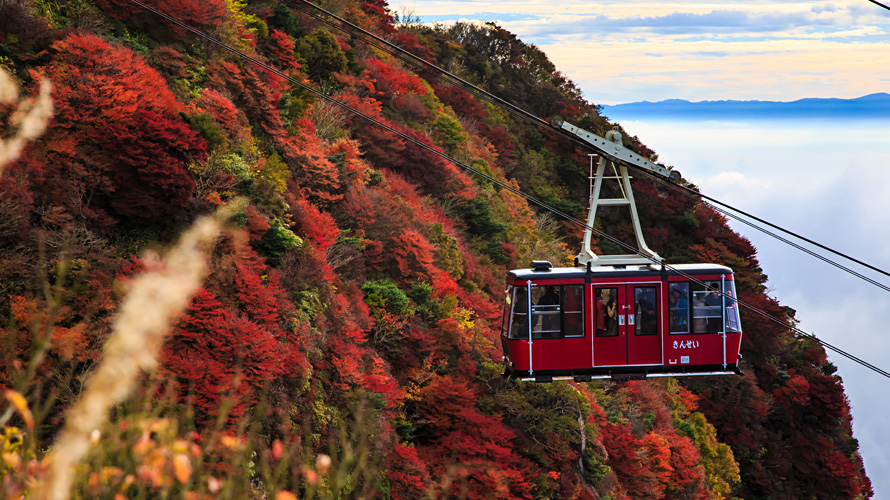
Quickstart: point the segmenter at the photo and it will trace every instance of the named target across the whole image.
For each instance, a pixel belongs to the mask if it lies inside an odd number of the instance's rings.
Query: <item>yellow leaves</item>
[[[268,30],[264,22],[260,20],[257,16],[244,12],[246,2],[239,0],[226,0],[226,8],[228,12],[229,22],[233,25],[232,27],[237,34],[239,47],[243,50],[251,50],[256,44],[256,38],[258,31],[262,31],[263,36],[267,35]]]
[[[731,485],[740,482],[739,467],[729,446],[718,441],[716,434],[716,430],[712,424],[708,423],[704,415],[698,411],[691,414],[688,420],[695,430],[694,442],[699,449],[701,457],[701,464],[705,469],[707,487],[714,497],[723,498],[732,490]]]
[[[473,314],[469,309],[463,308],[459,308],[453,316],[458,323],[458,325],[466,330],[471,330],[475,327],[475,323],[472,318]]]
[[[6,399],[21,416],[25,423],[28,430],[33,432],[34,428],[34,421],[33,416],[28,406],[26,399],[18,392],[11,390],[6,390],[4,394]]]

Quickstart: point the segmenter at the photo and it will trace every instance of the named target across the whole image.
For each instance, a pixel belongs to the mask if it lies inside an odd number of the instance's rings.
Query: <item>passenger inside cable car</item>
[[[601,337],[605,337],[618,336],[616,316],[616,303],[617,289],[613,288],[598,288],[596,292],[596,336]]]

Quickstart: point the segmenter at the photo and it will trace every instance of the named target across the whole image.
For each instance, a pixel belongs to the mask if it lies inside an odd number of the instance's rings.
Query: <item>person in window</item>
[[[670,308],[671,332],[678,333],[684,333],[688,332],[687,320],[688,314],[688,302],[684,292],[676,288],[672,288],[670,299]]]
[[[720,297],[716,292],[712,290],[705,295],[704,302],[707,313],[707,331],[711,333],[720,332],[720,323],[722,319],[722,301]],[[711,283],[710,287],[719,289],[719,284]]]
[[[596,303],[597,320],[596,327],[598,336],[613,336],[618,334],[615,330],[616,322],[616,307],[615,298],[613,297],[610,289],[599,289],[599,299]]]
[[[538,303],[538,305],[559,305],[559,297],[554,288],[554,286],[547,286],[545,289],[545,294],[541,298]]]

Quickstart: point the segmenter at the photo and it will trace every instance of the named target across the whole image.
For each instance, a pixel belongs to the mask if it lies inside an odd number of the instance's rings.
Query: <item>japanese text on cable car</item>
[[[675,340],[673,343],[673,349],[693,349],[699,347],[699,341],[688,340],[678,341]]]

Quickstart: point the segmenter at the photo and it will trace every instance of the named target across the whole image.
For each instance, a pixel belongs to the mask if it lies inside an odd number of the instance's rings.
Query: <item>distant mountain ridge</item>
[[[755,100],[749,101],[727,100],[692,102],[680,99],[671,99],[655,102],[646,101],[614,105],[603,105],[604,113],[612,119],[653,118],[700,118],[793,119],[816,118],[864,119],[890,118],[890,93],[875,93],[852,99],[824,98],[806,98],[789,102],[763,101]]]

